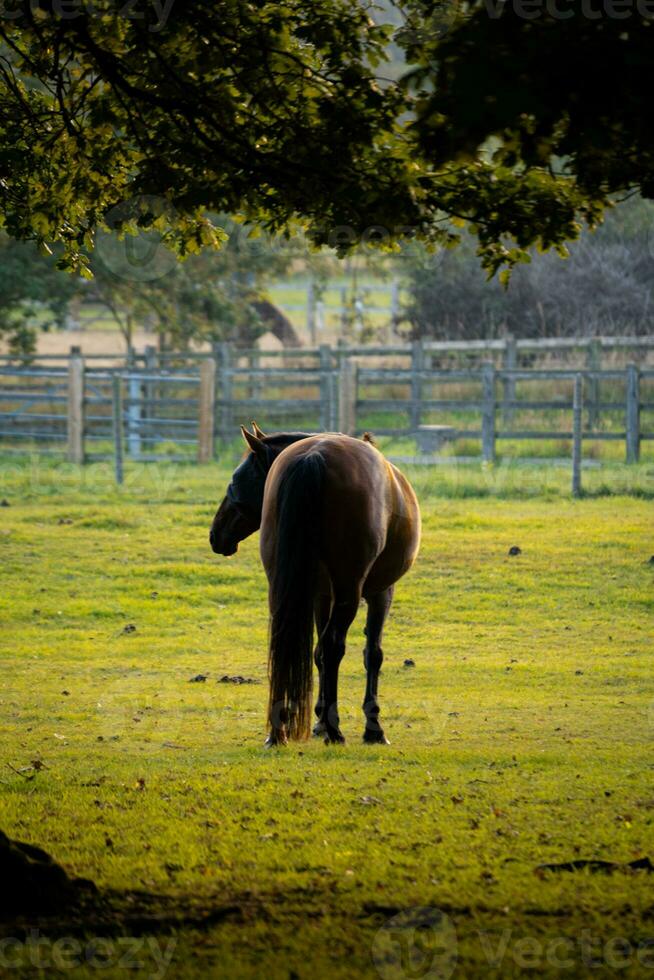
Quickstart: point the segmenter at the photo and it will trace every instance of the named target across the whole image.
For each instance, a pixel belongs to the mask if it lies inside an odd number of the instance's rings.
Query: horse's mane
[[[270,443],[281,444],[285,446],[320,433],[294,432],[276,433],[264,436],[263,443]],[[378,447],[374,436],[367,431],[362,434],[362,441],[367,442],[373,446]]]
[[[287,446],[292,444],[297,441],[310,437],[313,433],[303,432],[287,432],[283,433],[274,433],[266,435],[262,440],[265,444],[271,444]]]

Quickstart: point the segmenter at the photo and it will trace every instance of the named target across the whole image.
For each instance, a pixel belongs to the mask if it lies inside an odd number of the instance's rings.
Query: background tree
[[[477,238],[477,252],[487,272],[530,261],[532,248],[566,253],[565,242],[578,237],[584,220],[594,227],[617,195],[652,194],[654,156],[647,98],[654,72],[649,54],[652,23],[645,6],[594,11],[485,0],[469,3],[405,0],[374,24],[366,7],[343,0],[290,0],[247,5],[238,0],[189,0],[183,4],[149,4],[130,16],[131,7],[107,0],[61,5],[19,0],[0,20],[0,216],[11,236],[62,246],[59,264],[87,273],[98,226],[126,232],[155,227],[182,257],[222,242],[226,234],[210,213],[231,213],[275,232],[303,222],[312,243],[331,245],[341,255],[352,251],[375,230],[382,245],[414,237],[436,246],[454,244],[466,225]],[[398,73],[398,45],[412,69]],[[406,20],[398,29],[398,9]]]
[[[6,337],[10,352],[16,354],[28,354],[35,350],[38,329],[47,330],[63,326],[66,319],[69,302],[79,289],[79,281],[57,270],[54,258],[41,255],[35,245],[29,242],[16,242],[0,232],[0,337]]]
[[[435,257],[414,246],[397,266],[406,276],[409,299],[400,332],[412,337],[451,338],[489,338],[509,332],[519,336],[552,336],[606,334],[643,334],[651,331],[654,297],[654,204],[635,198],[609,213],[603,226],[593,233],[586,231],[570,248],[570,258],[563,262],[555,255],[533,253],[530,263],[517,266],[506,290],[495,279],[488,281],[479,266],[473,239],[469,236],[460,247]]]
[[[224,240],[220,250],[205,249],[181,263],[164,247],[162,236],[156,231],[144,231],[134,236],[118,237],[115,233],[103,235],[90,259],[94,280],[88,293],[111,313],[128,346],[132,345],[135,327],[146,324],[158,334],[160,346],[183,350],[195,343],[229,340],[244,346],[252,346],[263,332],[271,328],[286,343],[297,343],[291,324],[278,324],[281,314],[268,299],[266,289],[271,282],[287,273],[295,263],[308,264],[318,276],[326,260],[314,255],[301,235],[284,238],[263,233],[223,215],[214,220]]]

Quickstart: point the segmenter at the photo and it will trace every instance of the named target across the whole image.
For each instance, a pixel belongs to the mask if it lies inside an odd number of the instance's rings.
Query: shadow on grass
[[[617,490],[607,485],[603,485],[587,490],[582,490],[580,497],[584,499],[593,499],[618,496],[627,497],[644,500],[654,500],[654,483],[652,489],[641,487],[631,488],[633,489]]]
[[[10,936],[18,941],[26,941],[36,932],[54,940],[59,937],[104,936],[137,936],[174,932],[184,929],[208,929],[226,920],[245,921],[249,911],[242,903],[219,904],[199,903],[186,895],[175,896],[139,891],[123,891],[108,890],[94,894],[86,893],[63,911],[34,915],[24,913],[14,917],[0,919],[0,937]]]

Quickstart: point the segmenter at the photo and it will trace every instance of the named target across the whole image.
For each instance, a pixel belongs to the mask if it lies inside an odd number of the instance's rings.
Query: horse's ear
[[[263,439],[266,437],[265,433],[261,430],[256,421],[253,420],[251,424],[252,424],[254,435],[259,439]]]
[[[244,439],[251,451],[257,455],[261,459],[265,461],[267,457],[266,448],[259,438],[255,435],[251,433],[241,424],[241,431]]]

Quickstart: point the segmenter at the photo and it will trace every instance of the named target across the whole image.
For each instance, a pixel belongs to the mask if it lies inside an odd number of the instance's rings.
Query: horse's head
[[[241,425],[241,431],[250,450],[235,471],[224,498],[217,511],[212,524],[209,539],[213,551],[224,556],[230,556],[236,553],[239,543],[260,528],[265,479],[274,457],[273,449],[264,442],[265,434],[253,423],[254,432],[250,433]]]
[[[265,482],[270,468],[276,457],[290,444],[308,437],[310,433],[300,432],[278,433],[267,437],[254,421],[252,434],[241,426],[243,437],[250,451],[246,455],[234,473],[226,494],[213,520],[209,539],[213,551],[226,557],[235,554],[240,542],[260,528]]]

